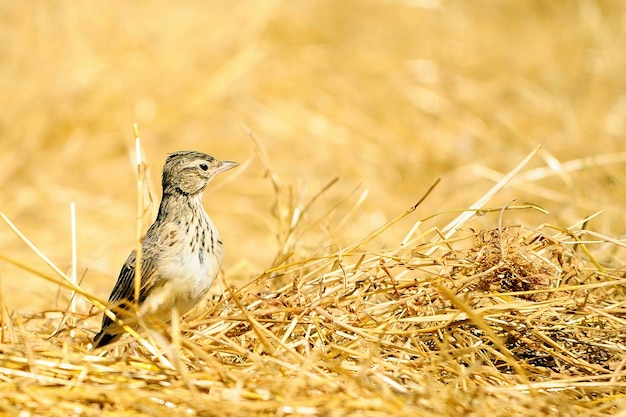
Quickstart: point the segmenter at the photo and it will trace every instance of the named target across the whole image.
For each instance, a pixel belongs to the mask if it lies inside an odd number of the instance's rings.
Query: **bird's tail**
[[[124,332],[122,328],[112,319],[109,316],[105,314],[102,319],[102,323],[100,332],[94,337],[93,342],[93,349],[99,348],[114,342],[119,339]],[[122,314],[122,310],[118,311],[117,309],[113,311],[117,314]]]
[[[94,349],[107,345],[114,342],[120,338],[121,334],[116,332],[112,332],[110,326],[102,329],[93,339]]]

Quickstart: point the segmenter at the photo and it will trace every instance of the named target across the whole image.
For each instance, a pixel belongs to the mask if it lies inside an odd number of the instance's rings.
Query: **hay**
[[[623,242],[585,229],[585,221],[572,227],[506,225],[506,213],[515,209],[537,210],[533,205],[488,207],[486,197],[449,224],[438,224],[438,213],[416,222],[400,246],[393,248],[372,247],[373,239],[413,212],[413,207],[393,221],[343,249],[333,245],[307,252],[298,241],[307,211],[326,187],[309,202],[286,203],[278,198],[282,189],[273,173],[283,242],[273,266],[241,287],[225,286],[225,292],[171,328],[165,324],[160,332],[125,338],[108,351],[92,352],[88,346],[98,321],[90,315],[77,313],[64,322],[65,312],[51,311],[28,315],[3,310],[0,361],[0,408],[8,415],[32,415],[329,416],[588,415],[610,415],[625,406],[626,379],[624,282],[621,266],[610,261],[625,247]],[[471,218],[478,213],[494,213],[491,228],[474,231]],[[93,303],[99,300],[70,284],[57,269],[59,279],[37,271],[33,273],[79,291]],[[523,168],[523,163],[495,187],[499,190]],[[3,260],[29,268],[3,255]],[[50,338],[61,321],[65,324]]]

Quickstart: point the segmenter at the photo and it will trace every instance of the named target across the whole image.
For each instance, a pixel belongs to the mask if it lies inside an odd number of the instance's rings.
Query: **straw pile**
[[[71,315],[48,312],[30,315],[11,314],[4,308],[0,362],[2,409],[8,415],[73,415],[332,416],[569,415],[609,415],[625,405],[624,281],[620,267],[611,263],[612,254],[623,249],[624,243],[584,229],[584,222],[565,229],[547,225],[531,228],[503,223],[507,210],[537,208],[532,206],[486,207],[489,197],[517,175],[521,164],[474,205],[448,225],[437,225],[436,217],[417,221],[399,246],[392,248],[371,248],[370,241],[413,211],[415,207],[349,247],[328,246],[324,253],[307,253],[296,246],[307,206],[286,207],[285,244],[272,267],[242,287],[231,286],[181,323],[162,327],[162,332],[140,333],[138,341],[129,336],[110,351],[91,352],[88,347],[95,320],[80,314]],[[468,226],[477,213],[496,212],[492,229],[475,230]],[[34,270],[41,278],[65,282]]]

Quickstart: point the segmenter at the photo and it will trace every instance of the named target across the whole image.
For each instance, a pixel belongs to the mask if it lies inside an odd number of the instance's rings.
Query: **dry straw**
[[[225,293],[179,323],[174,312],[173,326],[163,325],[160,333],[132,333],[110,351],[93,352],[88,349],[96,320],[76,312],[53,337],[49,337],[62,318],[53,313],[17,314],[2,308],[2,350],[0,354],[0,409],[7,415],[57,415],[306,416],[611,415],[625,406],[626,379],[624,282],[621,266],[597,259],[599,251],[623,251],[624,242],[585,229],[585,221],[571,227],[506,225],[506,214],[512,210],[541,210],[534,205],[487,206],[495,193],[512,181],[519,185],[520,173],[537,149],[453,222],[438,226],[439,213],[417,221],[397,248],[372,248],[372,239],[415,210],[417,206],[345,249],[329,246],[326,252],[299,256],[295,247],[302,218],[315,200],[279,199],[283,189],[276,175],[271,172],[281,216],[278,234],[282,244],[273,266],[241,288],[225,286]],[[71,290],[101,309],[105,303],[82,290],[48,260],[56,275],[40,272],[0,254],[1,259]],[[492,228],[476,231],[470,227],[473,216],[495,212]],[[41,258],[46,259],[3,214],[2,218]]]

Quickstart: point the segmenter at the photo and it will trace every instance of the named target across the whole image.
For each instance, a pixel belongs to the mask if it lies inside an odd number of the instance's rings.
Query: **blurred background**
[[[224,267],[226,282],[241,285],[269,267],[285,243],[284,225],[292,207],[303,207],[334,178],[339,180],[317,198],[305,215],[291,245],[302,258],[331,245],[344,248],[411,207],[439,176],[443,181],[415,213],[372,243],[373,248],[396,247],[417,219],[468,207],[539,144],[543,149],[527,168],[551,168],[500,193],[489,205],[530,202],[543,206],[549,215],[529,211],[508,213],[504,223],[535,227],[546,222],[566,227],[599,210],[605,210],[589,227],[617,238],[624,234],[626,107],[626,5],[621,1],[396,0],[188,1],[173,3],[152,1],[66,2],[0,1],[0,210],[64,272],[71,265],[70,202],[76,203],[78,274],[85,288],[106,299],[128,252],[134,247],[137,202],[133,123],[138,123],[157,206],[160,196],[159,173],[167,153],[190,148],[244,164],[220,178],[205,193],[204,205],[220,230],[228,252]],[[67,307],[67,295],[38,277],[0,261],[1,294],[7,307],[25,312]],[[51,270],[0,221],[0,254],[41,271]],[[478,226],[495,228],[498,214],[480,217]],[[441,227],[455,215],[444,214],[429,224]],[[575,161],[599,154],[596,160]]]

